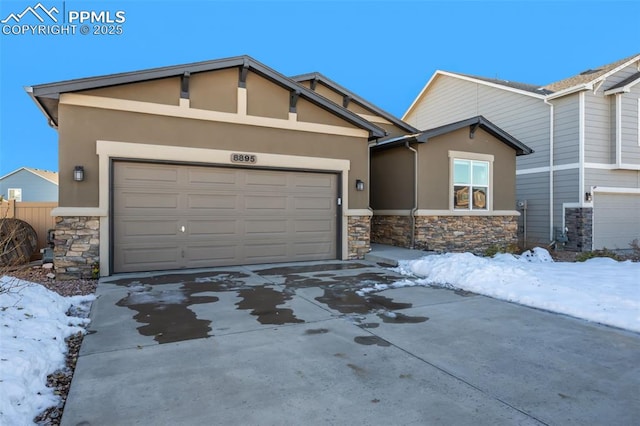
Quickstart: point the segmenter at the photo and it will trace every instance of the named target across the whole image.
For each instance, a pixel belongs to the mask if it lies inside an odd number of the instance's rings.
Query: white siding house
[[[404,115],[402,119],[421,130],[478,115],[482,115],[534,150],[532,155],[517,157],[517,200],[526,200],[526,211],[521,203],[520,233],[529,243],[548,244],[560,238],[568,238],[566,248],[581,251],[605,248],[628,249],[631,241],[640,237],[640,53],[618,61],[545,86],[537,86],[443,71],[436,71]]]

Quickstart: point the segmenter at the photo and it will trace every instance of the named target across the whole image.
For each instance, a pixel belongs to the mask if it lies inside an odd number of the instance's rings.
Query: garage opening
[[[334,173],[254,169],[115,161],[113,165],[112,260],[114,273],[223,266],[249,264],[338,259],[338,175]]]

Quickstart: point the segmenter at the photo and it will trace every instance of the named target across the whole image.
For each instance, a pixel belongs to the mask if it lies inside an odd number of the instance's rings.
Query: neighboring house
[[[436,251],[469,251],[481,253],[493,246],[504,247],[517,244],[517,221],[520,214],[515,208],[515,178],[516,156],[531,154],[530,149],[483,117],[479,116],[420,132],[381,141],[371,147],[371,205],[374,210],[372,225],[372,242]]]
[[[0,177],[0,194],[6,200],[14,200],[18,202],[54,202],[58,200],[58,173],[32,168],[22,167],[4,176]]]
[[[640,238],[640,54],[607,65],[585,71],[576,76],[544,86],[537,86],[443,71],[436,71],[402,118],[410,124],[421,129],[433,128],[472,116],[481,115],[533,149],[534,154],[517,158],[517,194],[522,214],[520,226],[529,243],[549,243],[567,238],[566,248],[581,251],[604,248],[627,249],[631,240]]]
[[[382,128],[249,57],[232,58],[33,86],[27,90],[59,134],[59,169],[61,178],[59,206],[53,214],[60,217],[56,229],[55,265],[61,275],[90,275],[92,263],[100,261],[100,274],[257,263],[360,258],[369,250],[370,219],[368,161],[369,143],[387,135]],[[74,168],[79,165],[84,168],[84,180],[73,180]]]

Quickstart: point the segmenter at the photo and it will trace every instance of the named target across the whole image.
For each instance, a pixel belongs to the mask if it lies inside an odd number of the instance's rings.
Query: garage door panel
[[[332,221],[324,218],[320,218],[316,219],[299,219],[294,221],[294,233],[310,233],[319,232],[328,233],[336,230]]]
[[[337,254],[337,176],[333,174],[156,164],[143,164],[139,167],[117,161],[114,165],[114,199],[114,272],[124,272],[308,260],[336,259]],[[161,172],[161,185],[139,186],[145,182],[154,181],[156,170]]]
[[[211,214],[215,214],[215,210],[235,210],[238,208],[239,200],[239,196],[235,194],[216,194],[214,195],[210,194],[187,194],[186,207],[188,209],[204,209],[211,210]]]
[[[244,232],[245,236],[250,237],[254,236],[259,237],[275,236],[280,237],[288,233],[288,220],[284,219],[246,219],[244,222]]]
[[[120,226],[116,229],[116,236],[120,239],[135,238],[143,236],[160,237],[175,237],[178,233],[179,225],[177,219],[153,219],[149,218],[145,220],[135,219],[123,219]]]
[[[324,198],[316,197],[296,197],[294,200],[294,208],[297,210],[307,210],[316,211],[320,210],[325,211],[334,210],[334,198],[322,197]]]
[[[266,172],[258,171],[255,173],[245,174],[245,182],[248,188],[259,188],[264,191],[265,187],[275,187],[277,188],[271,188],[282,192],[282,188],[288,186],[288,176],[282,174],[278,175],[271,172]]]
[[[120,211],[134,209],[145,209],[149,210],[164,209],[174,210],[178,207],[180,194],[174,193],[162,193],[154,194],[147,191],[142,191],[134,192],[128,191],[125,193],[121,193]]]
[[[297,188],[301,188],[305,189],[312,188],[334,188],[335,182],[331,175],[296,175],[293,180],[293,185]]]
[[[232,191],[238,182],[238,174],[236,169],[205,169],[198,167],[192,167],[188,169],[187,176],[187,184],[191,186],[196,186],[204,184],[208,186],[213,184],[218,189],[228,188]]]
[[[238,219],[208,219],[206,220],[191,220],[187,221],[186,229],[188,233],[189,237],[225,237],[237,235],[240,230],[240,224]]]
[[[162,246],[157,244],[152,247],[146,246],[138,246],[122,247],[116,252],[121,264],[121,272],[130,272],[137,271],[141,268],[148,270],[176,269],[180,267],[181,259],[181,252],[174,246],[170,245]]]
[[[332,242],[328,240],[324,242],[318,242],[310,243],[306,241],[302,241],[294,243],[293,246],[297,257],[307,257],[321,255],[330,255],[333,249],[333,245]],[[307,260],[306,258],[299,260]]]
[[[176,167],[153,164],[144,164],[120,163],[121,172],[114,176],[114,186],[117,187],[123,185],[127,186],[164,187],[168,184],[174,184],[178,182],[179,176],[179,172]],[[153,169],[153,173],[149,172]]]
[[[249,214],[260,214],[262,210],[268,211],[269,210],[277,210],[283,212],[287,210],[288,201],[286,196],[272,196],[252,194],[246,194],[243,199],[243,205],[245,210],[254,210]]]

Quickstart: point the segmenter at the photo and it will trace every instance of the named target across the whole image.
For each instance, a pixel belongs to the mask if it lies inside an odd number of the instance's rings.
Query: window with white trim
[[[488,210],[489,183],[488,175],[489,173],[489,163],[485,161],[481,161],[454,159],[453,185],[454,209],[473,210]]]
[[[22,192],[21,188],[9,188],[8,191],[8,199],[10,200],[14,200],[17,202],[21,202],[22,200]]]
[[[492,179],[493,155],[451,151],[449,152],[450,162],[450,205],[452,210],[485,211],[492,210]]]

